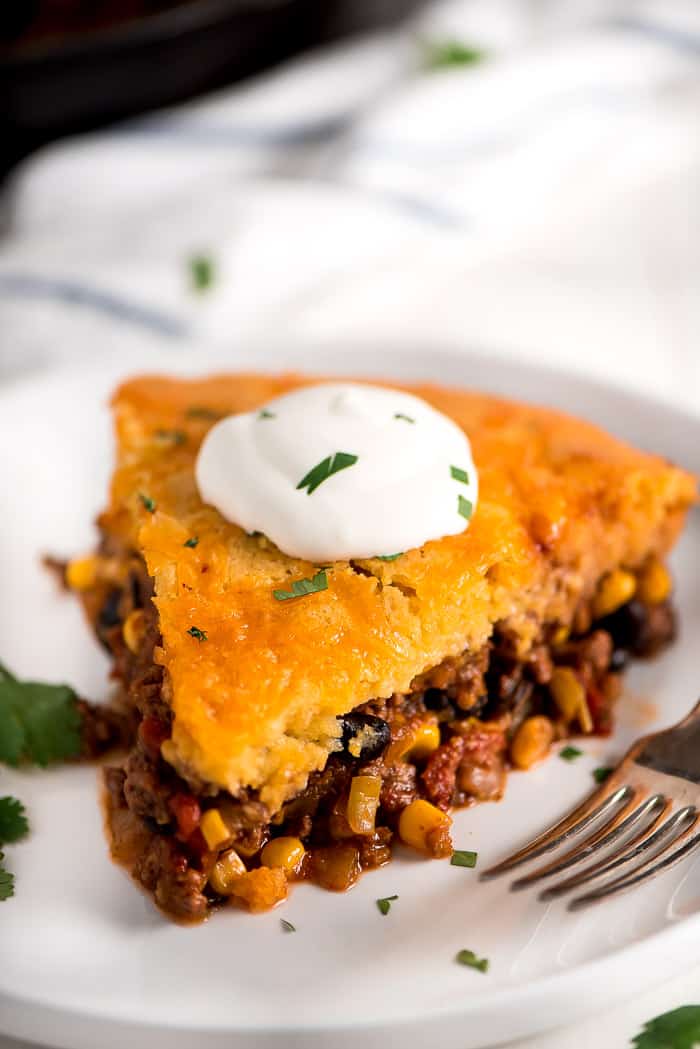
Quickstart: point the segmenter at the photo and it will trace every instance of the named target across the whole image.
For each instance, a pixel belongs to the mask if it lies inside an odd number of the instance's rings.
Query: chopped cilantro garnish
[[[386,916],[389,912],[391,908],[391,903],[399,899],[398,895],[392,895],[387,897],[378,899],[375,901],[378,909],[382,915]]]
[[[151,498],[143,493],[139,493],[139,498],[143,505],[146,510],[150,513],[154,513],[157,507],[156,502]]]
[[[399,412],[394,414],[394,418],[398,420],[402,420],[407,422],[411,424],[415,424],[415,419],[405,414]]]
[[[14,895],[14,877],[4,866],[4,855],[0,850],[0,901],[5,901]]]
[[[155,431],[155,435],[160,441],[169,442],[175,445],[180,445],[186,442],[187,436],[183,430],[175,429],[159,429]]]
[[[187,548],[194,548],[198,545],[199,541],[199,536],[192,536],[184,542],[183,546]]]
[[[690,1005],[680,1007],[657,1017],[645,1023],[643,1031],[633,1039],[632,1044],[636,1049],[693,1049],[700,1044],[700,1005]]]
[[[297,486],[297,490],[308,488],[307,494],[311,495],[320,485],[334,474],[356,464],[359,458],[355,455],[343,452],[336,452],[333,456],[329,456],[309,471]]]
[[[484,59],[485,55],[483,51],[462,43],[453,39],[448,39],[441,41],[425,42],[425,65],[427,69],[434,71],[448,68],[459,67],[476,64]]]
[[[217,420],[222,418],[222,413],[216,410],[203,406],[191,406],[186,411],[187,417],[191,418],[207,420]]]
[[[572,762],[582,755],[584,753],[578,748],[574,746],[565,746],[559,753],[560,758],[568,762]]]
[[[208,636],[207,632],[193,625],[187,632],[190,636],[196,639],[200,642],[208,641]]]
[[[76,703],[76,696],[71,687],[18,680],[0,663],[0,761],[15,766],[24,760],[44,767],[51,762],[78,756],[81,748],[80,717]]]
[[[24,807],[18,799],[10,796],[0,797],[0,844],[13,843],[25,836],[29,829]]]
[[[450,466],[450,473],[452,478],[460,482],[465,484],[469,484],[469,478],[468,473],[464,470],[455,466]]]
[[[215,266],[211,257],[203,255],[194,255],[189,260],[189,267],[191,282],[193,289],[199,292],[207,290],[213,284],[215,276]]]
[[[259,412],[258,419],[267,419],[276,418],[276,414],[264,409]]]
[[[467,520],[471,518],[473,511],[473,503],[460,494],[458,497],[458,513]]]
[[[280,924],[283,931],[288,933],[292,933],[297,931],[295,926],[292,923],[285,919],[280,919]]]
[[[403,555],[403,552],[399,552],[391,555],[376,555],[377,559],[386,562],[391,562],[397,559]]]
[[[477,867],[476,866],[478,854],[474,851],[462,850],[455,850],[450,861],[451,865],[462,867],[471,868]]]
[[[594,769],[592,775],[597,783],[601,784],[607,780],[612,773],[613,769],[609,767],[599,767]]]
[[[456,955],[455,960],[458,964],[473,968],[483,973],[487,973],[489,966],[489,961],[485,958],[479,959],[473,951],[468,949],[462,949]]]
[[[293,581],[291,585],[291,590],[287,590],[277,589],[273,590],[273,596],[278,602],[301,597],[328,589],[328,582],[326,569],[320,569],[311,579],[307,578]]]

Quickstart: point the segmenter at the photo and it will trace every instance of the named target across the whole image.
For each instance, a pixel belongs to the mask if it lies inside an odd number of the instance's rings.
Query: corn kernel
[[[127,647],[132,653],[136,653],[139,648],[145,632],[145,614],[142,609],[134,609],[127,617],[122,628],[122,633],[124,641]]]
[[[511,744],[510,755],[513,764],[520,769],[527,769],[546,756],[549,750],[554,737],[554,728],[552,723],[546,716],[538,715],[526,719],[519,727]]]
[[[422,759],[427,757],[439,747],[441,738],[439,726],[436,721],[423,721],[417,728],[413,735],[412,743],[407,756],[412,759]]]
[[[672,582],[670,574],[662,562],[657,557],[652,557],[645,565],[638,580],[637,595],[644,604],[651,605],[662,603],[669,597],[672,587]]]
[[[637,584],[635,576],[631,573],[621,569],[617,569],[605,576],[600,583],[593,601],[593,614],[597,620],[612,613],[632,599],[635,593]]]
[[[447,828],[451,823],[450,817],[440,809],[423,799],[414,799],[401,813],[399,819],[399,834],[403,842],[423,852],[431,851],[429,837],[430,833],[441,828]]]
[[[200,822],[200,829],[209,848],[213,850],[227,840],[231,838],[231,833],[223,819],[219,810],[214,807],[205,811],[202,815]]]
[[[78,590],[86,590],[95,585],[98,577],[98,570],[99,562],[97,557],[93,556],[89,556],[84,558],[74,560],[69,563],[66,570],[66,583],[71,589]]]
[[[243,862],[234,849],[230,849],[220,855],[209,876],[209,883],[217,894],[225,896],[231,893],[233,884],[237,879],[246,874],[246,868]]]
[[[161,755],[164,760],[175,767],[177,763],[177,751],[175,745],[171,739],[167,739],[161,744],[160,751]]]
[[[271,868],[281,868],[289,875],[297,874],[301,867],[305,854],[304,845],[298,837],[282,836],[268,842],[264,847],[261,854],[260,861],[263,866]]]
[[[550,692],[559,710],[566,721],[570,722],[577,718],[582,704],[585,700],[585,691],[579,679],[570,667],[556,667],[553,672],[549,684]]]
[[[554,646],[558,646],[562,645],[568,641],[570,634],[570,627],[563,625],[556,629],[552,637],[552,643]]]
[[[382,781],[379,776],[361,775],[352,778],[346,812],[347,822],[354,833],[362,835],[372,834],[375,829],[375,821]]]
[[[584,687],[574,671],[569,667],[555,667],[549,685],[550,692],[558,708],[567,724],[577,719],[583,733],[590,734],[594,727],[588,704]]]
[[[394,740],[390,744],[386,751],[385,760],[386,764],[396,763],[403,760],[421,759],[426,757],[440,745],[440,729],[436,720],[431,719],[408,724],[399,729]]]

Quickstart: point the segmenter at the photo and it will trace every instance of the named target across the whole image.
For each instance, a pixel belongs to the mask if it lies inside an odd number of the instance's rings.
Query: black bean
[[[430,688],[423,694],[423,701],[426,709],[437,712],[449,710],[452,705],[446,691],[435,688]]]
[[[622,648],[617,648],[613,651],[609,666],[609,671],[612,673],[620,673],[624,671],[629,662],[629,655],[628,651]]]
[[[480,717],[484,712],[489,703],[489,695],[485,693],[476,697],[465,707],[455,703],[455,718],[460,719],[467,717]]]
[[[119,625],[121,621],[120,608],[122,593],[121,589],[113,589],[109,593],[99,613],[98,622],[99,628],[108,629]]]
[[[342,725],[342,741],[344,752],[348,757],[365,762],[378,757],[391,740],[391,731],[387,722],[378,716],[364,714],[350,713],[338,718]],[[350,753],[349,747],[353,739],[359,739],[360,745],[359,753],[355,754]]]

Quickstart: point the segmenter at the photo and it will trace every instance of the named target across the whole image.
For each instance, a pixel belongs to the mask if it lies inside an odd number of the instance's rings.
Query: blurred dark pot
[[[77,36],[71,35],[5,49],[0,60],[0,96],[2,103],[0,130],[9,149],[3,164],[5,169],[36,146],[60,135],[80,131],[188,98],[257,72],[301,50],[337,36],[394,21],[418,6],[419,0],[249,0],[191,0],[163,12]]]

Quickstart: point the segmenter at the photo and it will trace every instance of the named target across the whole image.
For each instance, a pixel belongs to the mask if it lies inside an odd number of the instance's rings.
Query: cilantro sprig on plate
[[[45,767],[52,762],[77,757],[81,750],[81,720],[74,692],[69,686],[19,680],[0,662],[0,761],[12,766],[24,763]],[[0,797],[0,901],[8,899],[14,894],[14,875],[5,867],[3,846],[20,841],[28,832],[29,826],[24,807],[19,800],[11,796]]]
[[[28,833],[29,827],[24,808],[19,800],[10,796],[0,797],[0,901],[6,900],[14,896],[14,876],[4,865],[4,853],[2,849],[2,845],[18,842]]]
[[[77,757],[81,749],[81,719],[76,703],[77,696],[69,686],[19,680],[4,666],[0,663],[0,761],[16,766],[25,761],[44,767],[52,762]]]
[[[633,1039],[632,1044],[636,1049],[691,1049],[700,1044],[700,1005],[690,1005],[680,1007],[654,1018],[646,1023],[642,1032]]]
[[[14,843],[22,839],[28,831],[29,826],[24,807],[18,799],[11,796],[0,797],[0,845]]]

